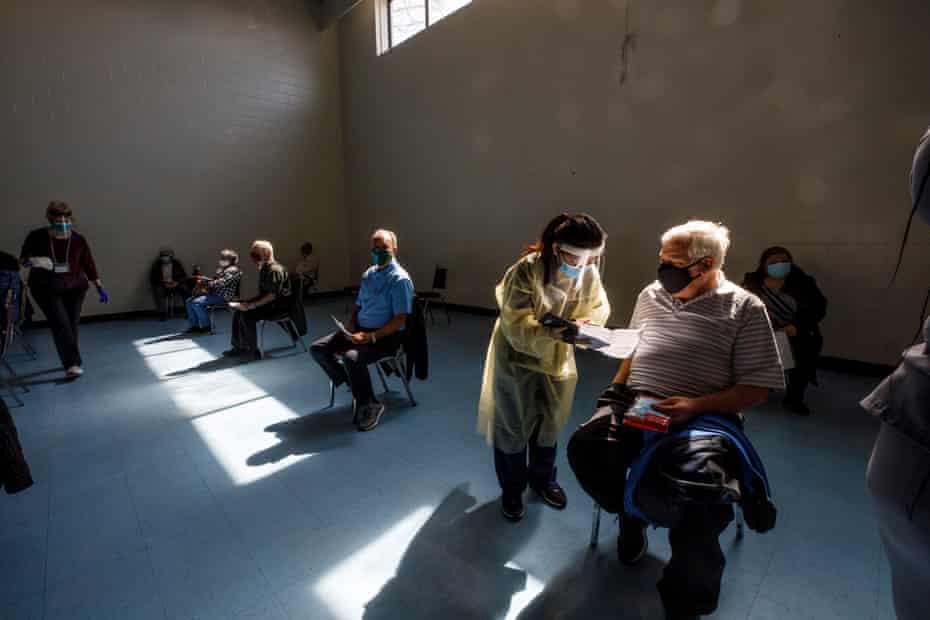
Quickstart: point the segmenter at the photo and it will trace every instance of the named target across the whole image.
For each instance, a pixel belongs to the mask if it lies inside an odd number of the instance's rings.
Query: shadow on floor
[[[484,504],[471,511],[477,501],[467,493],[467,485],[461,485],[450,493],[423,526],[407,549],[395,575],[366,606],[364,618],[370,620],[457,618],[482,619],[501,617],[509,608],[513,595],[524,590],[528,580],[523,570],[506,566],[528,541],[538,526],[539,511],[530,512],[521,523],[512,523],[505,520],[496,501]]]
[[[328,408],[297,418],[275,423],[265,428],[265,432],[275,433],[281,443],[251,455],[247,460],[248,466],[258,466],[279,461],[289,456],[316,453],[346,447],[352,443],[358,431],[352,423],[352,415],[351,406]]]
[[[652,555],[647,555],[633,567],[622,566],[611,556],[614,552],[611,544],[608,551],[587,550],[568,561],[568,568],[549,582],[542,593],[518,615],[519,620],[538,620],[558,618],[610,618],[618,620],[644,620],[664,617],[660,599],[655,587],[664,563]]]
[[[23,374],[18,374],[16,384],[27,387],[43,385],[63,385],[68,384],[76,380],[76,378],[70,378],[63,376],[56,377],[40,378],[44,376],[63,372],[63,368],[57,367],[50,369]]]

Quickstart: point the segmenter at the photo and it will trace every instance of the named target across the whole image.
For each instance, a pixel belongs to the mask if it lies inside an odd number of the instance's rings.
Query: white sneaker
[[[69,378],[75,378],[80,377],[84,373],[83,369],[79,366],[70,366],[66,371],[66,376]]]

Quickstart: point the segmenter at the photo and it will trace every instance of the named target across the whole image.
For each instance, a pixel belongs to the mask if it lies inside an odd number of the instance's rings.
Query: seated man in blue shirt
[[[359,430],[368,431],[378,425],[385,408],[374,396],[368,365],[380,359],[394,354],[400,347],[407,317],[412,311],[414,288],[411,278],[395,259],[397,251],[397,237],[392,231],[378,230],[372,236],[372,255],[374,265],[363,274],[353,316],[347,328],[352,334],[351,338],[338,331],[315,342],[311,348],[311,354],[337,386],[348,381],[357,403]],[[342,358],[341,365],[336,358]]]

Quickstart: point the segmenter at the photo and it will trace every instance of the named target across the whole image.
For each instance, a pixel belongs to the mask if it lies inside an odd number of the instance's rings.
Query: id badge
[[[70,272],[69,263],[54,263],[54,273],[59,274],[66,274]]]

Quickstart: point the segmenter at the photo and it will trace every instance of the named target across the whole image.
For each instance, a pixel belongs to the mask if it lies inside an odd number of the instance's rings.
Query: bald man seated
[[[385,409],[374,395],[368,365],[396,353],[401,344],[407,318],[413,307],[414,287],[410,276],[397,261],[397,237],[392,231],[378,230],[371,236],[373,265],[363,274],[353,314],[347,327],[351,337],[341,331],[337,331],[315,342],[311,348],[311,353],[336,386],[349,382],[356,402],[358,428],[362,431],[370,431],[378,425]]]

